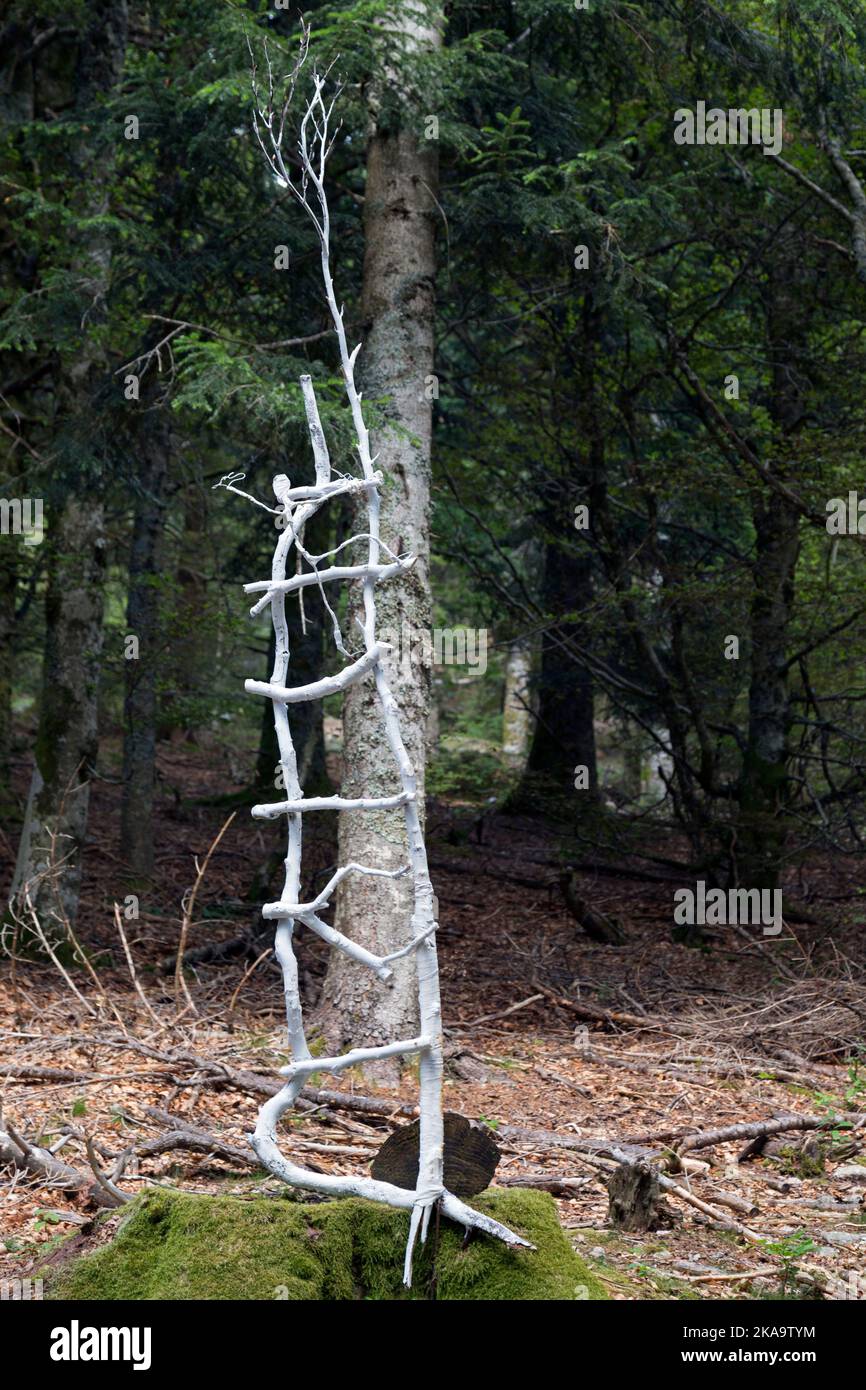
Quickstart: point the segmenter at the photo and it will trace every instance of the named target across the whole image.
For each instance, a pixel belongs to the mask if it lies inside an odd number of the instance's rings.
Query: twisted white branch
[[[262,1106],[251,1143],[262,1164],[288,1184],[322,1193],[367,1197],[411,1212],[404,1270],[404,1283],[411,1284],[413,1246],[419,1233],[424,1241],[431,1209],[438,1201],[445,1216],[495,1236],[512,1246],[529,1245],[523,1238],[457,1199],[443,1185],[442,1052],[441,1014],[433,897],[417,799],[416,777],[402,738],[397,707],[381,661],[389,647],[376,639],[375,585],[408,569],[414,557],[398,558],[380,539],[379,483],[353,369],[361,345],[349,351],[330,271],[328,205],[324,185],[325,165],[332,141],[329,131],[333,103],[323,101],[324,78],[313,75],[313,93],[300,124],[301,183],[295,185],[285,165],[282,147],[289,101],[306,51],[307,31],[303,32],[300,62],[290,80],[290,95],[279,113],[274,107],[271,68],[267,98],[263,104],[255,88],[254,130],[270,167],[307,212],[319,236],[324,289],[337,340],[363,477],[332,482],[329,456],[310,376],[300,378],[316,470],[315,486],[294,488],[283,474],[274,479],[274,491],[288,522],[275,549],[270,579],[245,586],[247,592],[265,592],[252,613],[270,603],[277,652],[270,682],[246,680],[245,689],[272,700],[286,800],[252,807],[253,817],[269,819],[286,814],[289,833],[281,901],[265,905],[264,915],[277,921],[275,951],[283,973],[288,1039],[293,1061],[282,1070],[287,1084]],[[279,1150],[275,1131],[282,1114],[293,1105],[307,1076],[318,1070],[337,1072],[362,1062],[413,1053],[419,1056],[420,1161],[416,1187],[412,1191],[369,1178],[315,1173],[290,1162]],[[388,963],[413,951],[416,957],[420,1027],[419,1036],[324,1059],[311,1057],[304,1030],[292,936],[296,919],[386,981],[391,977]],[[337,693],[370,674],[374,677],[383,726],[403,790],[394,796],[350,799],[339,796],[305,798],[300,788],[286,705]],[[314,901],[300,903],[302,819],[306,810],[359,810],[403,809],[409,854],[409,865],[393,874],[351,863],[339,869]],[[286,686],[289,656],[285,603],[287,592],[342,579],[362,581],[364,655],[337,673],[300,687]],[[390,877],[408,872],[412,874],[414,904],[406,946],[382,958],[355,944],[316,915],[350,871]],[[367,498],[368,531],[320,557],[307,556],[299,540],[307,520],[327,499],[361,490]],[[362,538],[367,540],[367,563],[317,572],[317,563]],[[287,557],[293,543],[314,567],[313,572],[286,579]],[[382,549],[394,559],[392,565],[379,563]]]

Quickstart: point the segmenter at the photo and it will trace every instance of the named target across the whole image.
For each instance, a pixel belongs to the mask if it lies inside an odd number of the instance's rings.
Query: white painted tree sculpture
[[[304,35],[301,58],[288,85],[288,96],[277,107],[270,68],[266,103],[256,95],[254,129],[274,176],[293,193],[319,235],[324,288],[336,336],[362,476],[334,476],[310,376],[300,378],[315,463],[315,485],[294,487],[284,474],[274,478],[273,488],[285,523],[273,556],[271,579],[246,585],[245,591],[262,593],[250,612],[255,616],[270,604],[277,652],[270,682],[247,680],[246,690],[272,700],[286,800],[253,807],[252,816],[266,819],[287,816],[288,836],[284,886],[279,902],[264,905],[263,916],[276,922],[275,950],[283,976],[291,1064],[281,1069],[287,1081],[279,1093],[262,1106],[251,1142],[264,1167],[290,1185],[325,1194],[368,1198],[411,1211],[403,1280],[411,1283],[412,1253],[418,1233],[425,1238],[431,1210],[438,1201],[445,1216],[519,1246],[529,1242],[446,1191],[443,1184],[442,1033],[433,895],[416,792],[416,778],[402,739],[397,706],[382,662],[387,646],[376,639],[376,585],[405,573],[414,557],[397,557],[379,537],[381,473],[376,471],[353,369],[360,348],[348,349],[341,309],[337,305],[330,271],[329,214],[324,182],[334,98],[325,103],[323,77],[313,75],[313,92],[302,117],[299,136],[300,180],[292,181],[281,151],[289,106],[307,46]],[[419,1056],[420,1157],[414,1191],[365,1176],[328,1175],[302,1168],[281,1153],[275,1129],[312,1072],[333,1072],[377,1059],[411,1054]],[[371,972],[381,987],[387,987],[392,960],[413,953],[416,961],[420,1030],[417,1037],[351,1050],[337,1057],[312,1057],[306,1040],[293,943],[295,923],[302,924]],[[340,692],[361,679],[374,679],[382,718],[400,787],[392,796],[372,798],[304,797],[300,786],[287,706]],[[309,902],[300,902],[303,815],[330,808],[362,813],[377,808],[403,810],[409,862],[394,873],[351,862],[339,868],[321,892]],[[321,917],[342,878],[355,872],[389,878],[411,873],[414,888],[413,909],[404,948],[388,956],[376,956],[327,924]],[[348,662],[339,673],[296,688],[287,685],[290,658],[286,612],[287,596],[316,585],[332,619],[336,646]],[[311,556],[302,545],[304,524],[329,500],[349,493],[364,494],[368,529],[324,555]],[[342,580],[363,583],[363,651],[355,657],[345,646],[324,586]],[[319,566],[360,541],[366,543],[365,563]],[[293,547],[310,568],[287,579],[287,559]],[[223,481],[234,492],[238,474]]]

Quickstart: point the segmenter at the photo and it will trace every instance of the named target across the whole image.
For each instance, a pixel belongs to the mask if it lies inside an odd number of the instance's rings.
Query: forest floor
[[[861,898],[854,865],[813,863],[796,883],[822,924],[787,923],[780,938],[720,928],[699,949],[672,940],[672,882],[650,864],[564,845],[561,826],[455,803],[433,802],[429,809],[429,853],[439,904],[439,939],[446,1040],[445,1106],[490,1127],[502,1154],[495,1182],[546,1185],[579,1252],[595,1261],[612,1297],[625,1299],[817,1297],[866,1298],[866,989]],[[127,1196],[154,1182],[197,1192],[262,1193],[278,1186],[258,1169],[245,1139],[286,1055],[279,982],[269,954],[196,964],[196,949],[237,936],[257,915],[245,896],[252,870],[274,847],[241,808],[215,849],[197,891],[182,989],[167,966],[177,948],[184,899],[228,811],[206,799],[225,779],[225,768],[198,746],[164,745],[155,884],[140,894],[140,917],[114,916],[132,891],[117,850],[117,785],[96,784],[79,930],[92,968],[29,959],[0,963],[1,1129],[38,1165],[37,1145],[83,1176],[78,1192],[45,1181],[17,1163],[0,1170],[0,1280],[27,1274],[63,1250],[93,1245],[95,1200],[110,1203],[111,1174]],[[347,1072],[331,1084],[345,1103],[316,1103],[316,1077],[291,1125],[291,1147],[306,1163],[331,1172],[363,1171],[391,1128],[411,1116],[416,1090],[410,1075],[397,1089],[380,1089],[367,1077]],[[606,1183],[617,1162],[645,1155],[666,1175],[659,1229],[630,1233],[609,1226]],[[588,938],[569,910],[561,885],[562,867],[572,863],[581,896],[622,923],[626,943],[606,946]],[[304,935],[299,947],[304,994],[314,1003],[326,960],[321,942]],[[334,867],[334,826],[324,817],[305,861],[317,883]],[[807,1125],[756,1136],[756,1126],[779,1117]],[[11,873],[12,844],[0,835],[0,868]]]

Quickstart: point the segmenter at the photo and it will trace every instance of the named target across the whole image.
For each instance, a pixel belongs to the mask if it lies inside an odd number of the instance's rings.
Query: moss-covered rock
[[[413,1289],[408,1293],[400,1283],[409,1214],[356,1199],[306,1204],[279,1197],[250,1199],[190,1195],[161,1189],[148,1191],[128,1208],[112,1241],[46,1278],[48,1298],[79,1300],[386,1300],[431,1298],[434,1234],[416,1254]],[[565,1300],[606,1298],[602,1285],[573,1250],[559,1223],[553,1199],[540,1192],[490,1189],[472,1202],[536,1244],[536,1251],[510,1250],[498,1241],[477,1236],[464,1248],[462,1230],[442,1221],[435,1262],[437,1300]]]

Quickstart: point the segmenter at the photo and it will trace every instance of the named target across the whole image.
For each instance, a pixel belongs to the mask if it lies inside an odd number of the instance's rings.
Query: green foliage
[[[513,777],[497,753],[478,750],[456,741],[454,746],[440,746],[434,755],[428,772],[427,787],[432,795],[451,800],[480,804],[503,797],[512,785]]]
[[[853,270],[847,219],[757,150],[675,145],[672,113],[699,100],[784,108],[784,159],[832,198],[845,198],[818,132],[826,128],[860,171],[866,136],[866,26],[861,6],[842,0],[686,6],[520,0],[506,7],[450,5],[441,49],[412,56],[385,0],[328,3],[310,9],[313,61],[342,81],[341,130],[328,171],[335,270],[351,336],[362,339],[364,140],[373,75],[402,74],[375,84],[380,124],[429,141],[428,118],[438,121],[440,227],[432,565],[439,625],[488,625],[498,646],[517,635],[564,643],[592,677],[597,710],[634,747],[679,723],[676,772],[666,804],[696,859],[724,878],[740,871],[745,815],[787,866],[817,842],[856,850],[866,783],[858,755],[865,733],[861,546],[831,541],[821,523],[827,500],[862,486],[865,289]],[[265,644],[230,617],[222,588],[247,578],[267,550],[259,515],[211,487],[233,470],[265,501],[274,471],[308,481],[312,464],[297,376],[312,373],[335,468],[356,468],[311,228],[264,165],[251,130],[250,46],[262,81],[266,47],[279,84],[296,56],[297,16],[284,11],[189,0],[142,13],[113,88],[94,91],[75,76],[93,4],[12,0],[10,80],[38,36],[32,88],[10,82],[0,130],[1,228],[10,253],[0,283],[5,422],[14,438],[0,486],[44,494],[56,512],[70,491],[91,491],[108,505],[110,551],[103,714],[109,726],[122,720],[127,549],[143,454],[155,419],[168,424],[172,451],[160,593],[160,706],[166,719],[205,725],[230,708],[242,722],[241,745],[255,735],[256,711],[236,696],[242,675],[261,675]],[[787,494],[796,499],[798,544],[785,637],[784,753],[766,769],[752,747],[765,547],[760,518]],[[479,682],[441,685],[444,736],[498,743],[501,661]],[[431,772],[434,791],[475,800],[499,794],[507,780],[490,752],[443,749]],[[37,699],[43,562],[27,553],[15,583],[29,597],[19,627],[18,708]],[[207,678],[198,684],[183,667],[193,634],[183,564],[192,547],[212,645],[197,662]],[[584,592],[551,590],[553,560],[585,566]],[[785,382],[796,384],[798,419],[792,429],[781,419]],[[739,660],[719,657],[727,633],[741,636]],[[128,372],[140,375],[140,403],[123,399]],[[186,523],[192,493],[206,516],[201,528]],[[388,402],[373,398],[364,407],[374,428]],[[588,506],[590,529],[574,530],[575,505]],[[275,269],[274,248],[289,247],[289,271]],[[129,113],[140,121],[139,139],[123,138]],[[729,373],[739,377],[738,399],[722,394]]]

